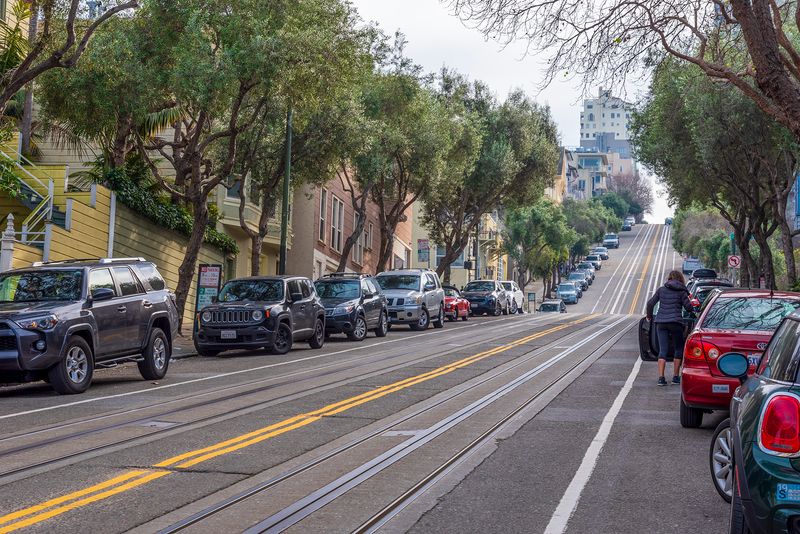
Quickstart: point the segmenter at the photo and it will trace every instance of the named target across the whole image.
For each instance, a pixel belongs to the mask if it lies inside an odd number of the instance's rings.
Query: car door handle
[[[127,307],[125,306],[119,306],[117,309],[118,312],[122,313],[126,313],[127,311]]]
[[[300,310],[302,310],[300,311],[305,310],[306,306],[307,305],[301,305]]]
[[[142,303],[143,307],[148,308],[152,307],[152,303],[150,301],[144,300]]]

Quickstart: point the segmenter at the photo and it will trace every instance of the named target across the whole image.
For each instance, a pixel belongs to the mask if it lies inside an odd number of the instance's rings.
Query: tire
[[[738,490],[738,485],[736,482],[734,476],[733,492],[730,510],[729,531],[730,534],[751,534],[751,530],[747,526],[744,514],[744,510]]]
[[[363,341],[366,337],[368,329],[366,321],[363,315],[358,315],[357,317],[352,331],[346,333],[349,340],[354,341]]]
[[[92,351],[88,344],[82,337],[76,335],[69,338],[66,345],[60,362],[47,371],[49,382],[56,392],[63,395],[83,393],[90,387],[94,368],[94,361]]]
[[[515,298],[513,301],[512,299],[512,304],[509,314],[516,314],[518,313],[518,309]]]
[[[292,334],[292,330],[288,323],[283,322],[279,324],[275,340],[270,350],[272,354],[281,355],[288,353],[291,350],[293,342]]]
[[[170,360],[172,347],[165,333],[159,328],[152,328],[147,346],[142,354],[143,360],[136,363],[140,373],[145,380],[160,380],[166,375]]]
[[[469,318],[471,314],[469,310],[467,310],[464,315],[465,316],[461,317],[462,321],[468,321]]]
[[[686,406],[681,397],[679,410],[680,412],[680,423],[683,428],[698,428],[702,425],[703,415],[703,411],[699,409]]]
[[[374,333],[376,337],[385,337],[387,334],[389,329],[388,318],[386,313],[382,311],[379,321],[378,326],[374,329]]]
[[[712,438],[709,451],[709,466],[713,484],[719,494],[725,501],[730,503],[732,499],[733,489],[733,452],[730,427],[730,419],[724,419],[717,427]]]
[[[496,317],[501,315],[502,313],[502,307],[499,301],[496,304],[495,309],[493,312],[493,316],[495,316]]]
[[[509,305],[507,301],[506,300],[506,305],[502,310],[502,315],[509,315]]]
[[[313,349],[319,349],[323,347],[326,338],[325,333],[325,325],[323,319],[318,318],[315,323],[314,333],[308,342],[310,347]]]
[[[423,308],[422,307],[419,318],[417,323],[410,325],[411,330],[418,331],[425,331],[428,327],[430,322],[430,318],[427,309]]]
[[[518,313],[519,314],[524,314],[524,310],[522,305],[521,305],[517,307]]]
[[[433,323],[434,328],[439,329],[443,328],[445,324],[444,315],[444,309],[443,304],[440,304],[439,309],[438,317]]]

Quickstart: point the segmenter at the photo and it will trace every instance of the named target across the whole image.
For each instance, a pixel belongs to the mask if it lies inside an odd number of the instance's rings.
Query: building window
[[[330,245],[336,252],[341,252],[342,246],[343,225],[344,217],[344,202],[332,195],[331,232]]]
[[[0,20],[1,20],[5,21],[6,17],[7,4],[7,0],[0,0]]]
[[[591,113],[589,115],[589,120],[590,122],[594,122],[595,118],[594,119],[594,115],[595,114]]]
[[[797,216],[800,216],[800,175],[797,176],[795,184],[796,195],[796,199],[795,210]]]
[[[374,233],[373,224],[371,222],[367,224],[365,238],[365,249],[369,250],[373,250],[373,237]]]
[[[353,261],[359,265],[363,265],[365,233],[363,228],[362,231],[358,237],[354,245],[353,250]],[[359,217],[357,213],[354,213],[354,230],[357,226]]]
[[[318,237],[319,241],[324,243],[325,239],[327,222],[327,190],[323,188],[320,195],[319,214],[319,222]]]

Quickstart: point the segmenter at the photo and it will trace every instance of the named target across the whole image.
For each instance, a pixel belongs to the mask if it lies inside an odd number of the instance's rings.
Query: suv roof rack
[[[99,263],[104,264],[108,264],[118,262],[142,262],[147,261],[142,257],[125,257],[121,258],[103,258],[99,260]]]
[[[333,273],[324,274],[322,278],[355,278],[359,279],[371,276],[371,275],[363,273],[347,272],[337,272]]]
[[[48,265],[54,265],[75,263],[92,262],[98,261],[98,258],[79,258],[77,259],[70,259],[55,261],[37,261],[32,263],[32,267],[38,267]]]

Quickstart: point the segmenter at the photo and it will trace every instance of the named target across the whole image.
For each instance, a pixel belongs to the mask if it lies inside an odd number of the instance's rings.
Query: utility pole
[[[291,170],[292,136],[292,109],[290,106],[287,113],[286,126],[285,157],[285,167],[283,189],[281,221],[281,235],[279,265],[279,274],[282,275],[286,274],[287,245],[288,235],[289,211],[289,205]]]
[[[479,258],[480,248],[479,242],[480,228],[480,222],[476,225],[474,253],[475,257],[475,280],[479,280],[480,278]]]

